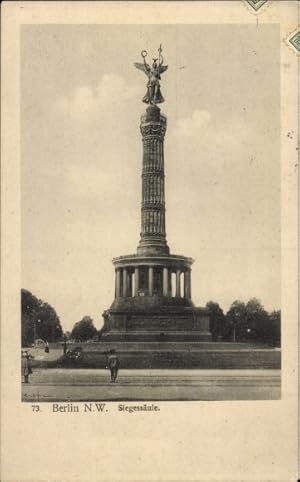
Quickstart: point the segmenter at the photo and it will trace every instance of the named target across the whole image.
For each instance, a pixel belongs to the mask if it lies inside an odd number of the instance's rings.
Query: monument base
[[[197,308],[190,306],[163,306],[152,308],[147,303],[146,298],[144,309],[131,307],[126,309],[114,309],[114,303],[106,318],[102,337],[103,341],[122,342],[198,342],[211,341],[211,334],[209,330],[209,312],[203,308]]]
[[[195,307],[191,298],[191,270],[192,258],[179,255],[174,255],[163,253],[146,253],[142,254],[121,256],[113,260],[116,275],[115,282],[115,298],[110,308],[103,313],[104,321],[104,327],[102,331],[102,341],[107,342],[198,342],[212,341],[209,326],[209,310]],[[146,236],[141,243],[138,249],[150,249],[146,244]],[[151,250],[155,247],[152,240]]]
[[[166,332],[141,332],[143,331],[129,332],[111,331],[108,333],[103,333],[102,338],[104,342],[187,342],[203,342],[211,340],[211,335],[208,331],[183,332],[174,332],[170,331]]]

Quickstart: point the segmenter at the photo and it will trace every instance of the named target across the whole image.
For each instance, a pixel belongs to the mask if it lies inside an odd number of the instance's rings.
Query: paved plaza
[[[280,399],[280,370],[167,370],[120,370],[116,385],[110,382],[110,375],[108,370],[94,369],[35,369],[30,378],[30,384],[22,384],[22,401],[121,401],[142,401],[149,400],[153,401],[200,400],[257,400]]]

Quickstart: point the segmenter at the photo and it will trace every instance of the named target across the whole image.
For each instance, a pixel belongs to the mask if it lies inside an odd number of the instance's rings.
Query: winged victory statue
[[[147,91],[145,95],[142,100],[148,104],[156,104],[164,102],[164,98],[161,93],[160,86],[161,74],[167,70],[169,66],[163,64],[162,48],[161,44],[158,50],[159,54],[158,58],[152,58],[153,62],[151,67],[146,61],[147,52],[144,50],[140,53],[143,59],[143,63],[134,62],[134,65],[136,68],[142,71],[147,75],[148,79],[147,87]]]

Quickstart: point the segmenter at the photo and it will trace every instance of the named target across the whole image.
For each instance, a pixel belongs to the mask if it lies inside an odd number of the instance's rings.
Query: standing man
[[[115,383],[117,378],[118,371],[120,364],[119,360],[114,349],[111,349],[107,361],[107,365],[110,370],[111,374],[111,383]]]
[[[22,350],[21,368],[22,377],[24,377],[24,381],[25,383],[29,383],[29,364],[28,359],[25,352],[23,351]]]
[[[24,377],[24,381],[25,383],[29,383],[29,375],[32,374],[32,370],[31,363],[32,358],[33,358],[27,350],[26,351],[22,351],[21,370],[22,376]]]

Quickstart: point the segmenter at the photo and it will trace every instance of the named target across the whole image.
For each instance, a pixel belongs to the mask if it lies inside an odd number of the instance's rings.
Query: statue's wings
[[[147,75],[149,74],[147,73],[151,71],[150,66],[146,63],[141,63],[135,62],[134,65],[136,68],[142,71]]]
[[[168,65],[162,66],[164,65],[159,65],[159,73],[161,74],[167,70],[168,69]]]

